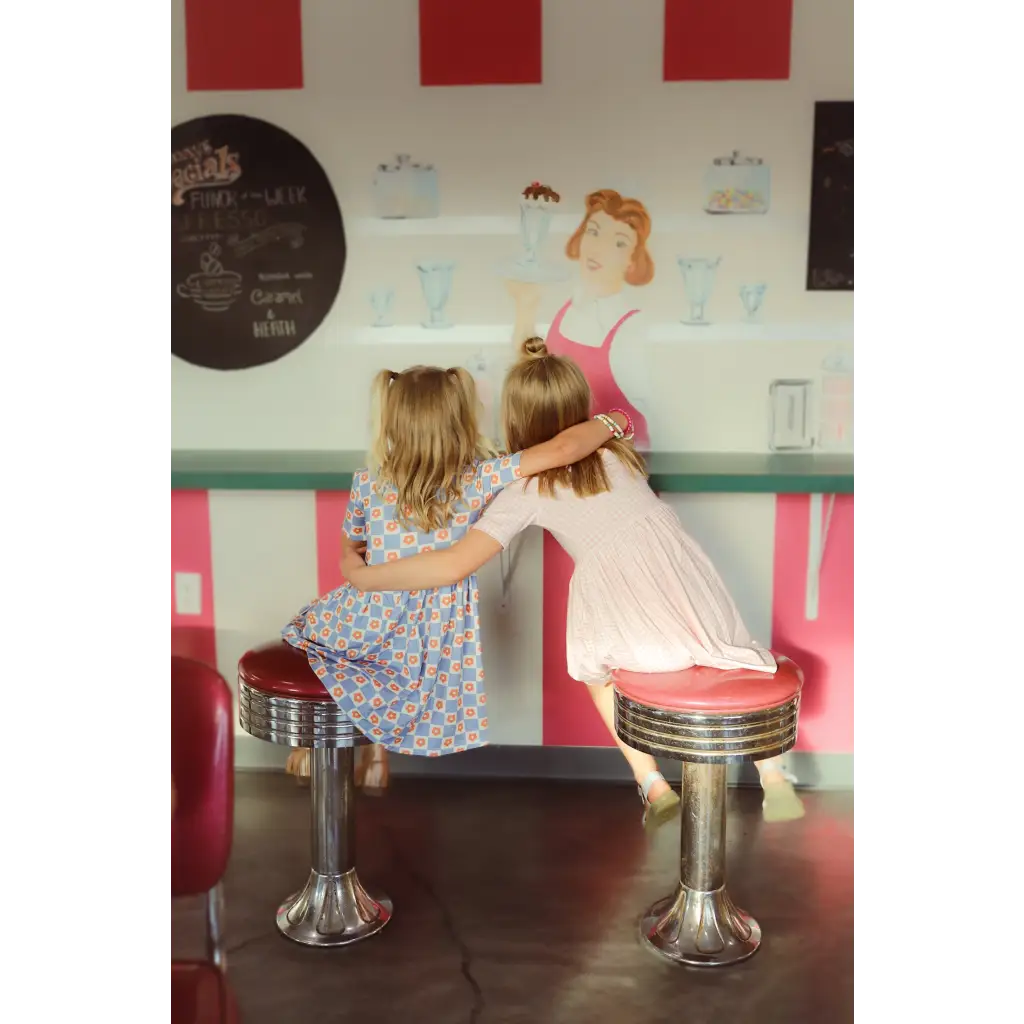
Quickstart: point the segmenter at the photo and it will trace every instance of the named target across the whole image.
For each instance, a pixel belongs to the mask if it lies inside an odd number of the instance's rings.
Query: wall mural
[[[262,120],[239,115],[215,115],[185,122],[172,129],[172,353],[197,366],[222,370],[246,369],[275,361],[298,347],[319,327],[336,300],[345,266],[346,244],[341,213],[328,177],[310,151],[292,135]]]
[[[634,419],[637,447],[649,448],[647,379],[644,360],[635,356],[646,344],[646,333],[634,290],[650,283],[656,270],[646,245],[652,230],[651,216],[642,202],[606,188],[591,192],[584,199],[581,220],[564,247],[571,266],[549,267],[535,256],[547,233],[552,209],[562,198],[548,187],[535,182],[524,191],[521,212],[522,235],[526,252],[505,277],[508,290],[516,305],[517,334],[532,329],[540,299],[541,283],[562,283],[577,278],[549,327],[546,342],[551,353],[570,356],[587,376],[597,408],[625,407]]]

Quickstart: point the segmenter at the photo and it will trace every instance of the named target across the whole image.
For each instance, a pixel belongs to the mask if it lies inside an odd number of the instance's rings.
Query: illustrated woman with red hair
[[[627,286],[638,287],[648,284],[654,277],[655,267],[646,245],[651,232],[651,218],[643,202],[604,188],[586,196],[584,217],[566,245],[566,255],[579,265],[579,284],[573,296],[558,310],[547,333],[546,344],[550,353],[569,356],[580,366],[592,390],[596,410],[622,408],[629,412],[634,422],[636,447],[649,449],[649,368],[642,317]],[[516,303],[516,343],[534,334],[540,291],[537,285],[509,281],[508,289]]]

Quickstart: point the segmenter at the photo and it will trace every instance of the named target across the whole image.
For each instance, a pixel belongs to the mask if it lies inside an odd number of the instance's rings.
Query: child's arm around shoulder
[[[571,465],[598,450],[611,436],[608,427],[598,419],[593,419],[566,429],[550,440],[525,450],[521,454],[519,466],[521,475],[525,477],[532,476],[548,470]],[[628,428],[628,421],[623,414],[617,412],[609,415],[623,431]]]

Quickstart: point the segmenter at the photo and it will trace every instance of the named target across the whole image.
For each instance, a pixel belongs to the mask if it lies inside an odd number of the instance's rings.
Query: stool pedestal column
[[[726,765],[683,762],[680,881],[675,894],[653,904],[640,920],[640,934],[643,942],[659,954],[674,961],[695,966],[724,966],[752,956],[760,944],[761,931],[757,921],[733,904],[725,888],[726,793]]]
[[[277,926],[286,937],[304,945],[330,947],[348,945],[375,934],[387,924],[392,914],[392,902],[386,897],[373,898],[361,885],[354,864],[355,836],[354,793],[354,747],[313,748],[311,756],[311,842],[314,863],[304,889],[285,900],[277,912]]]

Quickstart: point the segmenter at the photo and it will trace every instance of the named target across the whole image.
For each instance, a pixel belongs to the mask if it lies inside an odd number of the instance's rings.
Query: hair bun
[[[549,354],[545,341],[540,336],[533,336],[525,340],[521,347],[521,353],[524,359],[537,359],[547,357]]]

